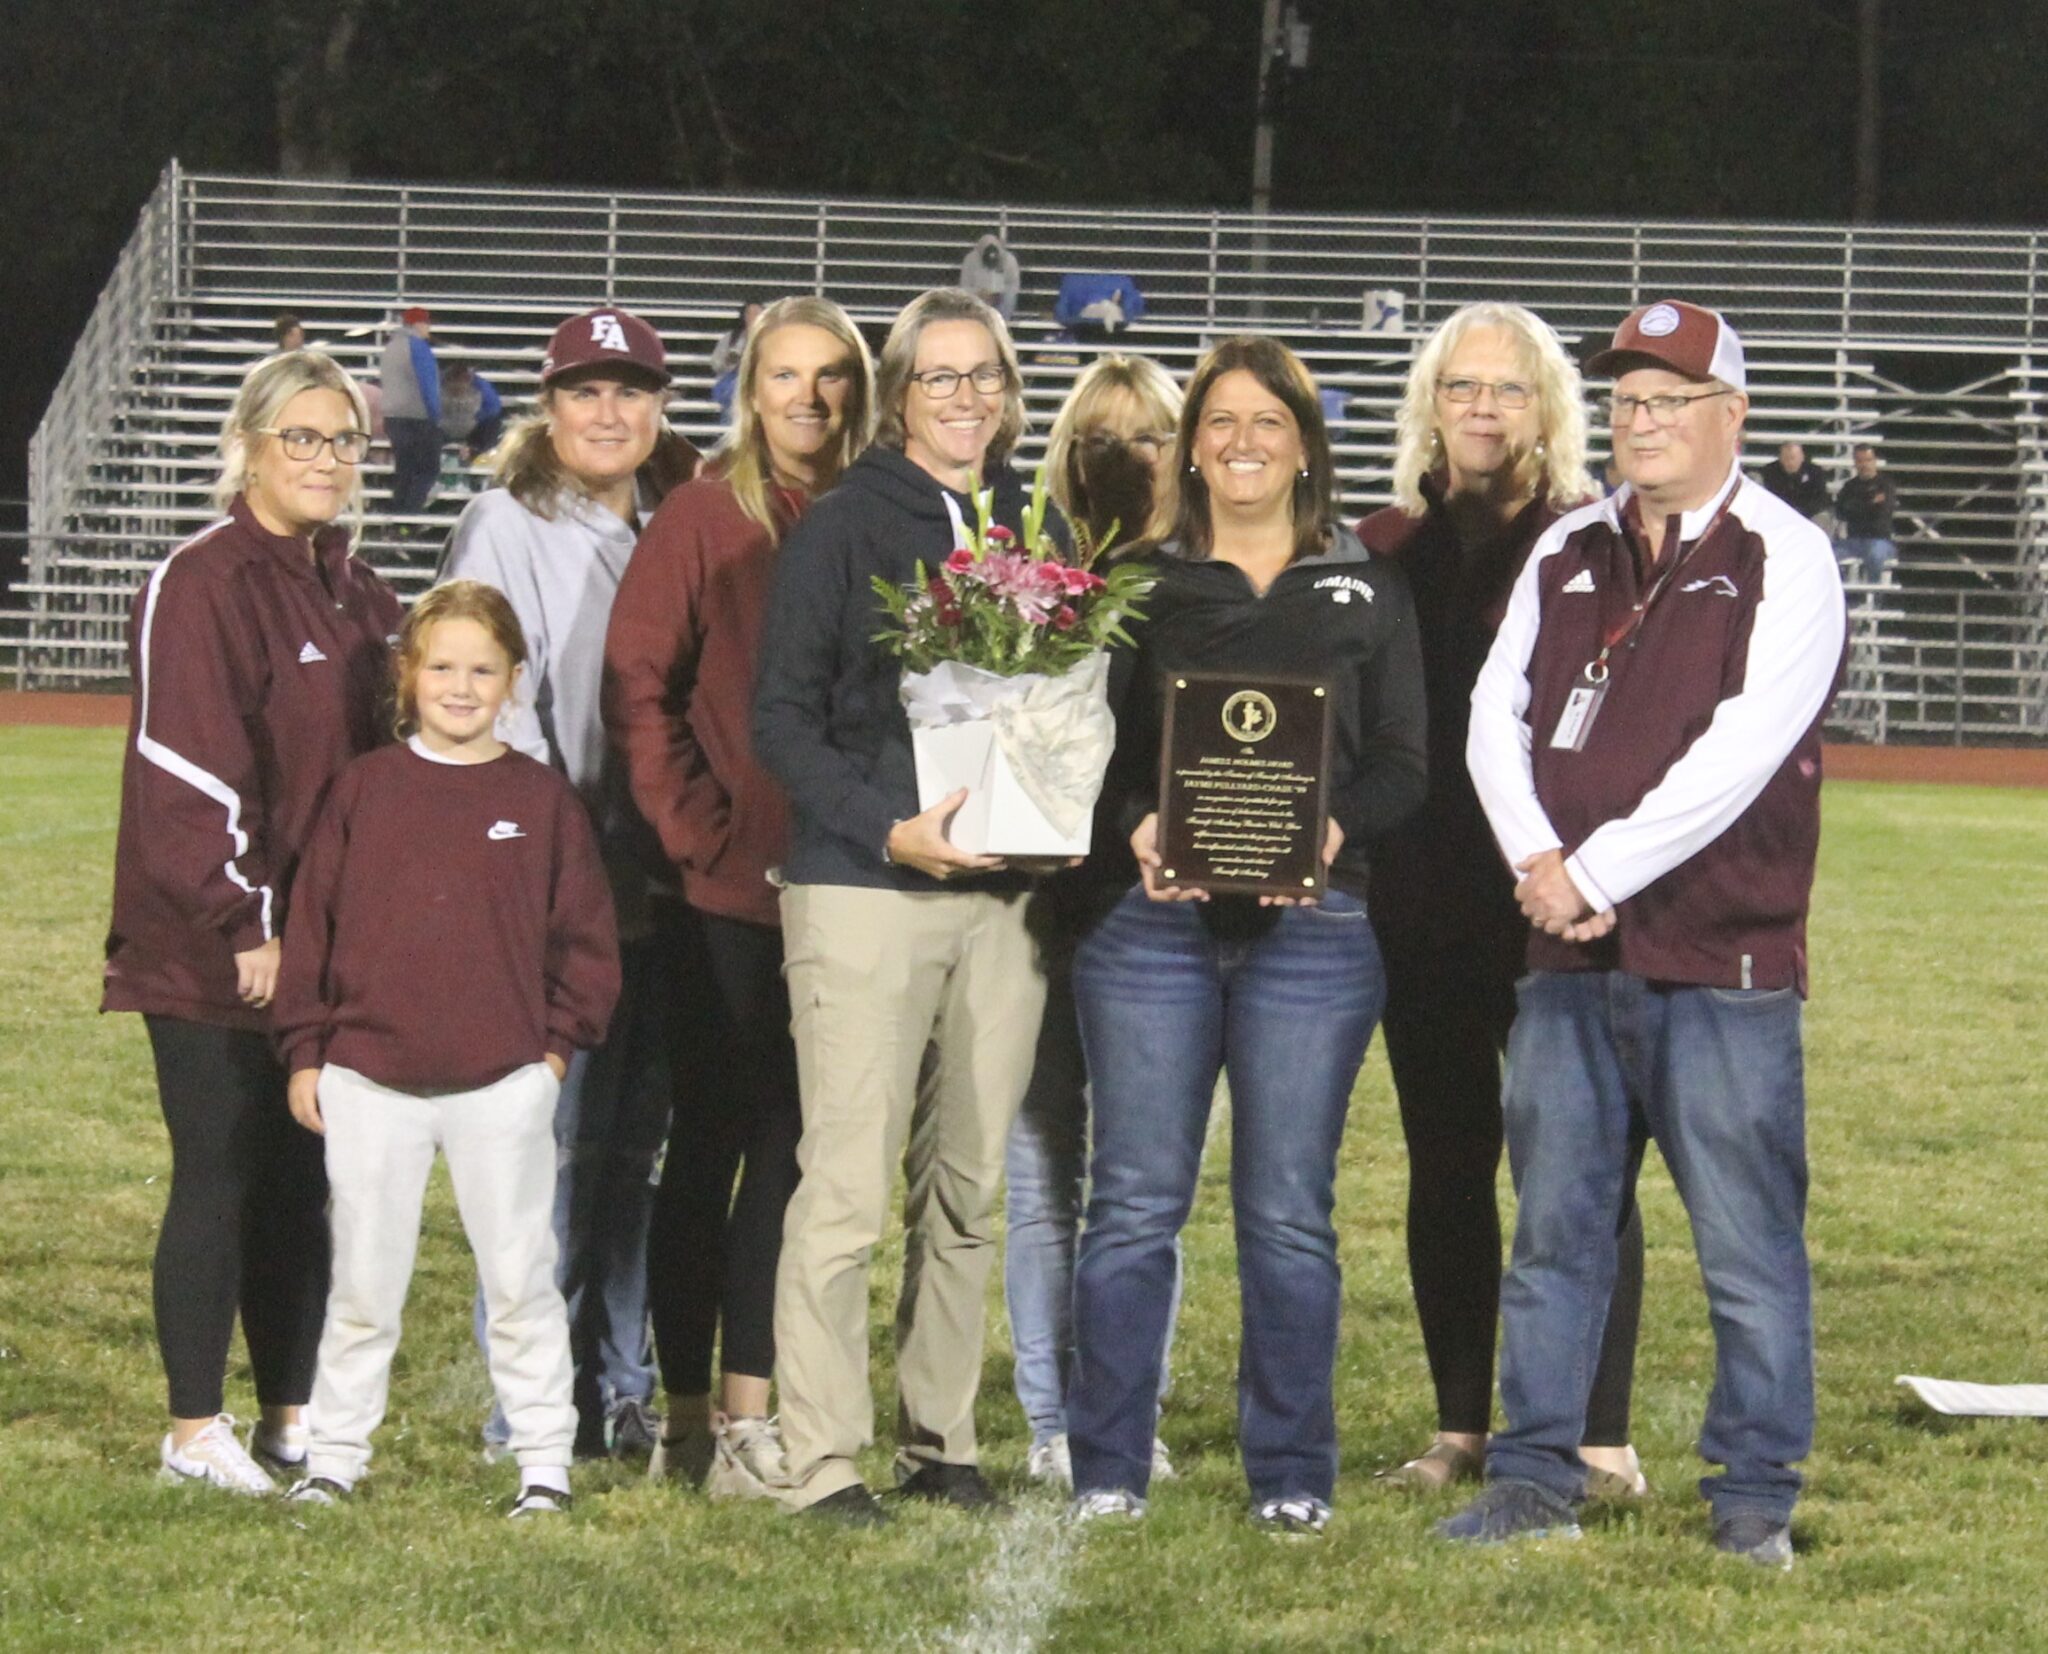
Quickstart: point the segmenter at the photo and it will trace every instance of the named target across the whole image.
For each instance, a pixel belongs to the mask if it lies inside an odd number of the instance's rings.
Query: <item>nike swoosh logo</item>
[[[491,826],[487,832],[487,838],[494,841],[510,840],[526,836],[515,823],[500,821]]]

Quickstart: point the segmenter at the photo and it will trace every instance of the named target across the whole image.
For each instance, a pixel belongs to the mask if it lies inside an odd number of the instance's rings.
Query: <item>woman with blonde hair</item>
[[[872,362],[853,321],[832,301],[802,295],[767,305],[741,350],[733,430],[698,478],[670,493],[641,535],[614,606],[606,645],[605,719],[641,814],[658,838],[681,943],[683,989],[674,1010],[674,1114],[650,1231],[649,1301],[667,1406],[650,1474],[692,1484],[707,1479],[712,1496],[766,1497],[785,1479],[779,1433],[768,1407],[774,1366],[773,1299],[784,1211],[795,1185],[801,1121],[776,889],[768,880],[788,849],[788,803],[756,758],[747,725],[763,619],[783,539],[867,444],[873,421]],[[711,1380],[714,1342],[721,1348],[721,1380],[714,1405]]]
[[[1422,1489],[1480,1477],[1492,1403],[1502,1246],[1494,1186],[1503,1144],[1501,1070],[1528,933],[1464,764],[1469,698],[1516,579],[1538,537],[1561,515],[1597,495],[1586,469],[1586,422],[1579,374],[1549,327],[1521,305],[1482,302],[1457,311],[1426,342],[1412,366],[1399,416],[1394,504],[1358,525],[1368,549],[1405,569],[1416,603],[1429,705],[1429,790],[1423,809],[1379,846],[1370,905],[1388,974],[1385,1036],[1410,1159],[1407,1229],[1411,1279],[1437,1399],[1438,1435],[1424,1454],[1385,1474],[1391,1482]],[[1592,1388],[1585,1447],[1590,1492],[1626,1496],[1645,1487],[1627,1433],[1642,1264],[1641,1220],[1631,1205],[1601,1363]]]
[[[386,738],[381,710],[400,607],[389,587],[352,552],[370,436],[364,397],[351,377],[323,353],[302,350],[268,357],[246,376],[223,428],[216,502],[225,513],[157,566],[135,601],[130,637],[133,704],[125,762],[102,1008],[144,1014],[172,1149],[171,1187],[154,1264],[154,1307],[173,1420],[159,1451],[164,1478],[259,1495],[275,1489],[257,1458],[293,1471],[305,1463],[301,1409],[309,1397],[330,1266],[321,1146],[285,1112],[285,1075],[272,1047],[270,1014],[297,861],[332,780],[349,761]],[[229,1342],[239,1309],[262,1413],[246,1450],[222,1404]]]

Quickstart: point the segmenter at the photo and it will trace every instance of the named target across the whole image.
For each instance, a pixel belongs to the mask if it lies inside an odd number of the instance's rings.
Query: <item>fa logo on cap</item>
[[[1668,304],[1657,304],[1645,313],[1639,325],[1639,332],[1646,337],[1663,337],[1675,332],[1681,324],[1681,319],[1675,308]]]
[[[616,314],[602,313],[592,318],[592,340],[600,348],[626,354],[630,350]]]

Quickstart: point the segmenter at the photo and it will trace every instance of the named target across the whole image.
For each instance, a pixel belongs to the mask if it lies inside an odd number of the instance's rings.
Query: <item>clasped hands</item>
[[[1521,910],[1534,927],[1571,943],[1588,943],[1612,932],[1617,918],[1612,908],[1595,913],[1566,871],[1563,849],[1555,848],[1532,855],[1514,867],[1521,876],[1513,891]]]

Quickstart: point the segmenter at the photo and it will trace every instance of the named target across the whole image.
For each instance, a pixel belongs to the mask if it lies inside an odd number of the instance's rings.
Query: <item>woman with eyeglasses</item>
[[[163,1479],[251,1495],[276,1491],[263,1464],[296,1471],[305,1460],[302,1408],[309,1398],[330,1270],[322,1144],[288,1116],[285,1074],[271,1045],[270,1014],[296,863],[331,782],[346,764],[390,735],[382,714],[400,605],[389,587],[352,552],[362,515],[361,463],[370,448],[368,408],[353,378],[324,354],[301,350],[267,358],[248,373],[223,426],[216,502],[224,514],[160,563],[136,598],[129,635],[133,703],[125,761],[102,1009],[143,1014],[172,1148],[171,1186],[154,1262],[154,1311],[172,1418],[159,1452]],[[223,1404],[228,1348],[240,1312],[261,1415],[246,1448]]]
[[[1399,414],[1394,505],[1365,519],[1358,533],[1374,554],[1404,568],[1417,605],[1429,709],[1429,791],[1422,809],[1382,844],[1374,863],[1370,907],[1388,972],[1385,1037],[1410,1161],[1407,1239],[1411,1280],[1436,1395],[1437,1433],[1431,1446],[1384,1478],[1415,1489],[1480,1478],[1492,1407],[1502,1244],[1494,1186],[1503,1146],[1502,1065],[1529,933],[1464,764],[1469,699],[1518,575],[1538,537],[1564,512],[1593,498],[1580,376],[1546,324],[1522,306],[1482,302],[1450,316],[1415,357]],[[1591,1494],[1628,1497],[1646,1489],[1629,1437],[1629,1407],[1643,1259],[1640,1217],[1631,1206],[1599,1370],[1593,1382],[1584,1447]]]
[[[906,1166],[906,1274],[897,1318],[898,1478],[902,1495],[976,1510],[997,1502],[978,1470],[974,1414],[1004,1146],[1031,1070],[1045,985],[1025,923],[1025,880],[995,857],[963,853],[946,836],[964,789],[921,811],[898,661],[874,640],[887,622],[872,581],[907,584],[958,546],[983,494],[997,522],[1018,533],[1028,495],[1006,462],[1025,421],[1020,374],[1006,326],[990,306],[959,289],[937,289],[914,299],[896,319],[877,365],[877,439],[791,532],[781,552],[763,634],[752,725],[756,755],[788,792],[795,815],[780,907],[802,1106],[801,1180],[788,1208],[776,1286],[774,1341],[791,1504],[826,1518],[868,1526],[886,1519],[855,1464],[874,1427],[868,1375],[868,1264],[887,1222],[895,1166]]]

